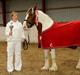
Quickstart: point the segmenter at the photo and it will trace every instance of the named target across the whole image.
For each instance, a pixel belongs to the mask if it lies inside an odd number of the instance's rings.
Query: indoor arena
[[[0,75],[80,75],[80,43],[79,36],[80,38],[79,32],[80,34],[79,30],[80,12],[80,1],[78,0],[0,0]],[[48,35],[51,31],[49,33],[49,30],[52,30],[53,28],[53,30],[52,34]],[[49,36],[51,37],[53,38],[49,38]],[[54,26],[54,25],[57,25],[58,26]],[[51,26],[52,24],[53,24],[53,26]]]

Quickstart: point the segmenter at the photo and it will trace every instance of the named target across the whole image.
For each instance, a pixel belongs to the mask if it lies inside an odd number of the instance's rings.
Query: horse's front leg
[[[51,53],[52,64],[50,68],[48,69],[51,71],[57,71],[58,69],[56,62],[56,58],[55,49],[51,49],[50,53]]]
[[[51,52],[49,49],[45,49],[44,51],[45,63],[43,67],[42,66],[41,70],[45,70],[56,71],[58,70],[56,62],[56,58],[55,60],[56,56],[55,53],[55,49],[51,49]],[[51,53],[52,65],[49,69],[49,51]]]
[[[45,63],[43,67],[42,66],[41,70],[49,70],[49,49],[44,49],[44,53]]]

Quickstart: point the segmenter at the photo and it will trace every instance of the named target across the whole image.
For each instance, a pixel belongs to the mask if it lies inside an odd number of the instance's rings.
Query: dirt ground
[[[43,50],[38,48],[37,49],[37,44],[31,44],[30,43],[29,48],[28,50],[22,50],[22,60],[23,64],[22,71],[18,72],[14,71],[11,75],[80,75],[80,70],[76,70],[75,67],[77,63],[79,56],[80,51],[79,50],[80,48],[79,48],[75,50],[67,48],[62,48],[56,49],[56,53],[57,57],[56,58],[58,66],[58,69],[60,69],[56,72],[45,71],[41,71],[40,69],[43,65],[44,63],[44,59]],[[6,70],[6,55],[7,57],[6,52],[6,43],[2,42],[0,42],[0,75],[9,75],[7,71]]]

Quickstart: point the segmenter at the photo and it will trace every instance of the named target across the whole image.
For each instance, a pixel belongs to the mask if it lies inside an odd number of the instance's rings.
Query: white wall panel
[[[80,15],[79,17],[80,13],[80,8],[75,8],[73,9],[65,9],[55,10],[51,10],[47,11],[47,13],[53,20],[60,21],[65,21],[76,20],[80,20]]]
[[[80,6],[80,0],[46,0],[46,7],[49,8],[56,8],[65,7],[76,6]]]
[[[80,0],[46,0],[46,7],[48,10],[47,9],[47,13],[53,20],[60,21],[65,21],[76,20],[80,20],[80,15],[79,17],[80,13]],[[58,7],[60,9],[57,9]],[[74,7],[72,8],[69,7]],[[55,7],[56,9],[54,9]],[[68,8],[65,8],[66,7]],[[75,7],[76,7],[76,8],[75,9]],[[78,8],[77,9],[77,7],[78,7]],[[62,8],[62,9],[61,10],[61,8]],[[64,8],[64,9],[63,10],[63,8]]]

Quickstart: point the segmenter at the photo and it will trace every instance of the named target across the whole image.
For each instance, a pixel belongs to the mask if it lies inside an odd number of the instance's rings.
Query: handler
[[[14,68],[16,71],[21,71],[22,64],[21,57],[21,43],[23,39],[25,39],[23,27],[21,23],[19,22],[17,13],[13,11],[10,16],[11,16],[11,18],[12,20],[7,23],[5,33],[7,37],[7,70],[9,73],[13,72]],[[15,54],[15,62],[13,65],[13,57]]]

